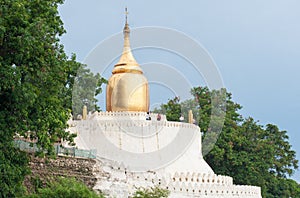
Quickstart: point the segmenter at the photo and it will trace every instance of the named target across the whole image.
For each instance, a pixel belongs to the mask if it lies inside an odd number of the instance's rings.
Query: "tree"
[[[271,168],[270,167],[270,172],[277,176],[281,178],[286,178],[287,175],[290,176],[294,173],[294,168],[298,168],[298,160],[296,160],[296,155],[295,151],[291,150],[291,146],[289,142],[288,143],[288,138],[289,138],[286,131],[280,131],[276,125],[271,124],[267,124],[265,130],[266,136],[263,138],[267,140],[269,145],[272,145],[272,157],[273,162]]]
[[[24,0],[0,0],[1,4],[0,11],[0,117],[0,156],[1,160],[0,165],[0,176],[1,196],[14,197],[17,193],[17,189],[21,188],[21,182],[28,171],[26,166],[27,162],[26,156],[18,150],[14,148],[12,141],[16,135],[22,136],[38,142],[36,143],[42,150],[41,154],[53,154],[53,143],[60,138],[64,140],[72,142],[74,137],[65,130],[67,126],[66,122],[69,118],[71,112],[70,101],[73,78],[79,65],[75,62],[74,56],[70,61],[64,52],[63,47],[59,42],[59,37],[65,32],[62,21],[58,15],[58,5],[64,2],[61,0],[49,0],[47,1],[35,0],[28,1]]]
[[[154,112],[157,113],[162,113],[166,115],[167,120],[172,121],[179,121],[179,120],[181,113],[181,106],[179,102],[180,102],[180,98],[178,97],[173,98],[175,99],[170,99],[167,104],[163,104],[161,105],[161,109],[155,109]]]
[[[234,178],[235,183],[245,185],[261,186],[263,197],[268,189],[267,182],[270,176],[269,169],[272,163],[272,159],[271,147],[264,138],[265,134],[263,127],[259,125],[252,118],[248,118],[240,125],[236,125],[235,127],[229,126],[225,123],[223,130],[214,148],[205,158],[215,171],[218,174],[229,175]]]
[[[65,98],[61,97],[65,89],[65,85],[68,79],[68,72],[73,69],[74,65],[69,63],[58,38],[65,32],[63,24],[58,15],[57,7],[61,0],[43,1],[35,0],[31,1],[19,0],[1,1],[1,35],[0,39],[1,47],[0,52],[1,56],[0,65],[0,81],[1,87],[0,91],[1,99],[1,131],[6,131],[6,136],[11,140],[15,133],[26,136],[27,132],[30,131],[30,139],[38,139],[38,145],[49,151],[52,151],[52,143],[59,137],[69,140],[69,134],[64,130],[67,128],[66,121],[69,117],[68,109],[65,108]]]
[[[72,94],[72,113],[75,118],[82,113],[83,106],[86,105],[89,112],[90,111],[100,111],[100,107],[97,105],[98,99],[97,101],[96,96],[100,94],[102,91],[102,87],[101,89],[102,84],[106,84],[107,80],[100,76],[100,74],[93,74],[87,67],[86,69],[86,65],[81,64],[81,65],[77,71],[77,75],[74,79]]]

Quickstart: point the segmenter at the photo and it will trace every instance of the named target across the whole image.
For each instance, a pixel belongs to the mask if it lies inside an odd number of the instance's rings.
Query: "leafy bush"
[[[84,184],[80,182],[79,182],[74,178],[60,178],[56,181],[52,182],[47,185],[49,186],[45,188],[41,188],[37,190],[37,193],[24,196],[23,198],[37,198],[41,197],[46,198],[54,198],[52,197],[59,198],[104,198],[104,196],[103,195],[99,195],[95,192],[91,190]]]
[[[0,197],[13,197],[17,196],[25,191],[25,189],[22,184],[23,181],[26,174],[30,173],[30,169],[28,167],[28,158],[27,154],[19,150],[12,145],[13,144],[6,143],[6,145],[3,145],[0,139]],[[0,131],[0,135],[1,137],[1,133]]]
[[[167,198],[169,196],[170,192],[168,190],[159,188],[160,187],[153,187],[155,188],[146,189],[142,188],[138,190],[134,193],[133,198]]]

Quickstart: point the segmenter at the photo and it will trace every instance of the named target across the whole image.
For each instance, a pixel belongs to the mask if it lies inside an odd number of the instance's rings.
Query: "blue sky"
[[[222,76],[225,86],[233,95],[233,99],[243,106],[242,114],[246,117],[251,116],[262,124],[272,123],[278,125],[281,130],[287,130],[293,147],[298,153],[298,160],[300,156],[300,146],[297,141],[300,137],[299,133],[300,113],[300,24],[299,0],[243,0],[228,0],[224,1],[216,0],[192,0],[188,1],[154,0],[149,1],[131,0],[116,0],[112,1],[96,0],[81,1],[77,0],[66,0],[64,5],[60,6],[60,13],[67,31],[61,40],[68,54],[75,53],[79,61],[83,61],[92,49],[100,42],[114,34],[121,32],[124,25],[124,9],[127,5],[129,12],[129,21],[131,28],[147,26],[157,26],[175,29],[184,33],[204,46],[214,60]],[[300,170],[292,177],[300,182]],[[135,55],[137,60],[144,60],[137,51]],[[149,50],[149,56],[154,54]]]

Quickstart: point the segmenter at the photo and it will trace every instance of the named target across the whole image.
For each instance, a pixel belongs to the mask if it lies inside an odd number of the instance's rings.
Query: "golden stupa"
[[[126,21],[125,26],[123,31],[124,35],[124,46],[123,51],[121,57],[119,61],[114,67],[112,74],[108,82],[106,92],[106,111],[130,111],[147,112],[149,109],[149,93],[148,82],[143,73],[142,69],[136,61],[131,51],[130,44],[130,29],[128,24],[127,15],[127,8],[126,11]]]

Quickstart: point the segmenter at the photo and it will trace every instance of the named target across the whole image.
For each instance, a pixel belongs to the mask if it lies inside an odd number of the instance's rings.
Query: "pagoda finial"
[[[125,10],[125,14],[126,20],[124,30],[123,29],[125,40],[127,36],[128,40],[129,38],[130,30],[128,22],[128,17],[129,11],[128,13],[128,9],[126,6]]]
[[[126,22],[123,30],[124,38],[124,45],[122,55],[120,58],[119,62],[115,65],[117,66],[121,65],[125,65],[138,66],[138,64],[132,54],[130,46],[130,28],[128,22],[128,10],[126,6],[125,10]],[[114,70],[113,72],[115,72]]]
[[[127,25],[128,23],[128,17],[129,11],[128,13],[128,8],[126,6],[125,10],[126,22]]]

